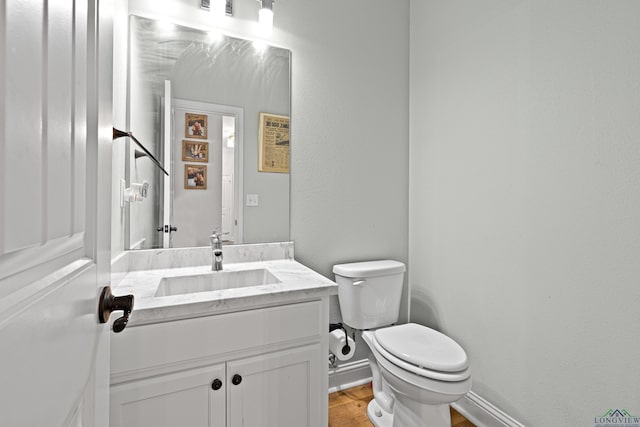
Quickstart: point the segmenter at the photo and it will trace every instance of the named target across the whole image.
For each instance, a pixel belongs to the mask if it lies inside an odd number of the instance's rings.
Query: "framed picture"
[[[208,162],[208,151],[209,143],[196,141],[182,140],[182,161],[204,162]]]
[[[259,113],[259,166],[258,170],[261,172],[266,172],[289,173],[290,141],[290,134],[289,130],[290,118],[286,116],[264,113]]]
[[[188,138],[207,139],[207,115],[198,114],[190,113],[185,113],[185,137]]]
[[[189,164],[184,164],[184,189],[194,189],[203,190],[207,188],[207,165]]]

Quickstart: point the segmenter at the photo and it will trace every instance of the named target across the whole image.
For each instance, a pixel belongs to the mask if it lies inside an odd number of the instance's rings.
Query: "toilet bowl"
[[[362,335],[371,353],[369,360],[372,369],[374,388],[374,398],[368,408],[368,415],[375,427],[420,427],[424,426],[451,427],[449,408],[449,404],[463,397],[471,388],[471,374],[464,351],[457,343],[439,332],[416,324],[407,324],[370,331],[364,331]],[[407,341],[394,349],[394,354],[386,350],[384,344],[390,345],[389,341],[395,344],[394,339]],[[441,369],[431,369],[423,365],[437,366]],[[376,395],[376,389],[381,396],[380,400]],[[416,365],[416,355],[421,363]],[[447,360],[452,363],[440,363]],[[422,353],[415,352],[422,348]]]
[[[397,261],[384,260],[336,265],[333,269],[339,288],[340,309],[344,323],[353,328],[362,331],[362,335],[369,348],[368,358],[372,373],[374,399],[368,404],[368,417],[376,427],[451,427],[449,404],[463,397],[471,388],[471,374],[466,353],[454,340],[437,331],[414,323],[392,326],[398,319],[405,266]]]

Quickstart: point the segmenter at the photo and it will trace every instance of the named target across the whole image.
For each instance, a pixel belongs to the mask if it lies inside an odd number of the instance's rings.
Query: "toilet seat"
[[[401,368],[420,376],[446,382],[463,381],[470,377],[470,371],[466,354],[462,348],[453,340],[445,335],[432,329],[419,325],[411,323],[375,330],[373,344],[377,351],[388,361]]]
[[[444,382],[456,382],[463,381],[469,378],[471,374],[469,367],[461,371],[450,373],[426,369],[412,364],[397,358],[388,352],[374,339],[373,344],[378,353],[390,363],[400,368],[425,378],[431,379]]]

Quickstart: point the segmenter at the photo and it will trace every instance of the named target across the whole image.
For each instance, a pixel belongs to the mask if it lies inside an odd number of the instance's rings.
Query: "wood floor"
[[[373,427],[367,416],[367,406],[370,400],[373,398],[371,386],[368,384],[333,393],[329,395],[329,427]],[[474,427],[476,426],[467,420],[460,414],[451,408],[451,415],[452,427]]]

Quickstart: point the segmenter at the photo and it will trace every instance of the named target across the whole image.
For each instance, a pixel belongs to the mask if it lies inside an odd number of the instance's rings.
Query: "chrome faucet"
[[[220,239],[220,235],[214,230],[210,238],[212,250],[212,271],[219,271],[223,270],[223,265],[222,263],[223,259],[222,242]]]

